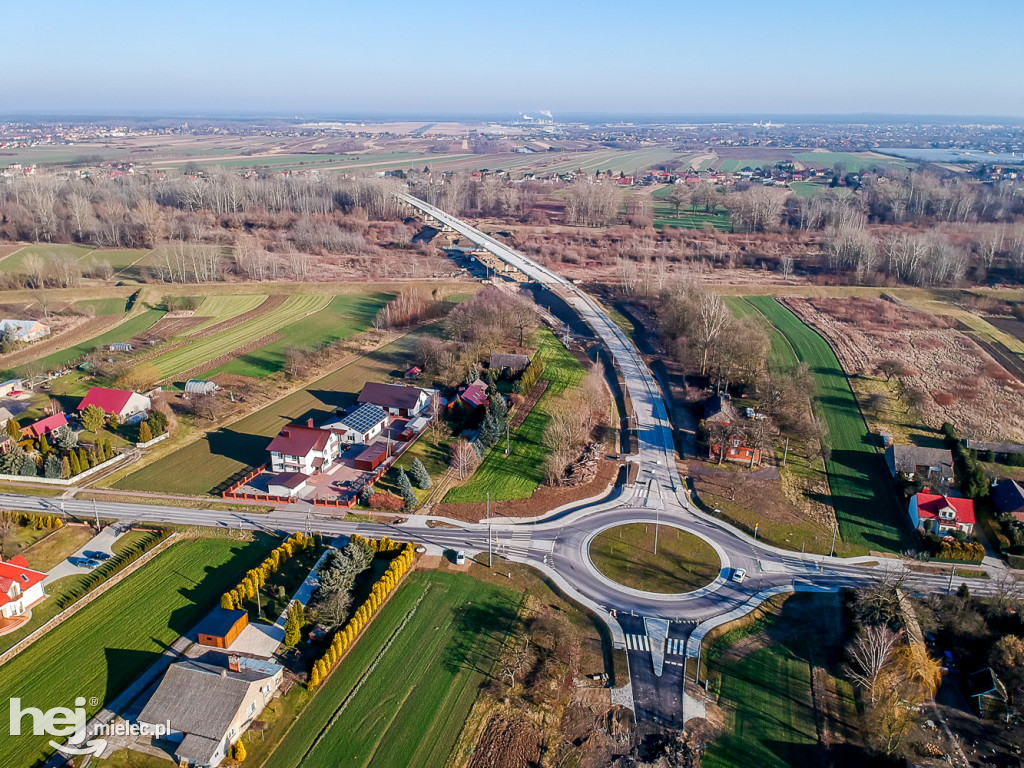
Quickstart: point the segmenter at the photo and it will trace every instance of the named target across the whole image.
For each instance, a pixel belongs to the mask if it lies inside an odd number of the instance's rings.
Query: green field
[[[768,362],[769,367],[772,371],[783,374],[793,370],[800,362],[792,345],[789,341],[763,314],[744,298],[735,296],[726,296],[722,298],[734,316],[743,320],[756,323],[767,333],[770,344]]]
[[[774,160],[757,159],[753,157],[738,159],[726,159],[721,161],[716,170],[723,173],[734,173],[748,168],[752,170],[774,168],[778,161]]]
[[[654,549],[655,525],[647,523],[632,523],[611,528],[597,535],[590,544],[590,556],[598,570],[612,580],[631,588],[663,594],[678,594],[698,589],[712,582],[721,572],[721,563],[713,547],[699,537],[674,527],[663,525],[659,527],[657,553]]]
[[[242,355],[206,374],[207,378],[223,373],[255,377],[265,377],[284,368],[286,350],[290,347],[311,349],[362,333],[370,327],[378,310],[393,298],[395,294],[383,293],[336,296],[324,309],[280,329],[282,338]]]
[[[150,309],[137,314],[104,333],[73,346],[46,356],[14,370],[24,375],[25,367],[40,368],[44,370],[53,370],[70,362],[77,360],[95,349],[112,343],[126,341],[148,329],[158,321],[166,312],[162,309]]]
[[[39,256],[45,261],[55,257],[70,256],[77,260],[90,253],[94,250],[92,247],[66,244],[33,244],[25,247],[0,262],[0,270],[10,273],[20,273],[25,271],[25,259],[31,256]]]
[[[582,380],[584,368],[547,329],[541,329],[539,351],[544,363],[542,378],[550,381],[548,388],[524,422],[511,436],[509,456],[504,456],[504,441],[492,449],[466,484],[450,489],[442,500],[447,503],[483,502],[489,490],[491,500],[498,501],[526,498],[531,496],[544,477],[543,463],[548,451],[542,443],[544,429],[549,419],[547,409],[559,395]]]
[[[268,297],[266,294],[255,294],[233,295],[226,294],[205,297],[195,311],[194,316],[207,319],[189,329],[187,336],[195,335],[209,327],[256,308],[262,304]]]
[[[795,159],[804,164],[819,167],[833,168],[838,164],[843,165],[848,173],[860,173],[864,171],[879,168],[894,167],[906,169],[913,169],[917,164],[898,157],[878,154],[871,152],[800,152],[794,154]]]
[[[832,764],[824,758],[825,748],[819,744],[815,710],[833,745],[841,747],[855,727],[858,717],[851,687],[848,682],[835,676],[837,639],[832,628],[823,630],[822,625],[832,625],[837,609],[832,603],[816,602],[820,596],[798,595],[785,602],[777,621],[768,631],[770,640],[777,631],[781,636],[767,647],[738,659],[726,659],[713,665],[713,674],[720,679],[720,704],[726,711],[725,731],[708,747],[702,764],[707,768],[780,768]],[[814,667],[828,671],[829,691],[822,686],[812,694],[811,673]],[[799,617],[787,620],[786,616],[793,608],[800,611]],[[744,627],[731,636],[738,640],[749,631]],[[731,635],[726,635],[721,640],[727,645]],[[868,764],[854,761],[847,765]]]
[[[487,680],[496,653],[512,625],[518,609],[519,594],[458,574],[431,571],[412,573],[341,662],[264,765],[268,768],[407,768],[444,768],[480,690]],[[391,637],[391,644],[360,686],[360,680]]]
[[[21,697],[23,707],[32,706],[45,710],[58,706],[72,707],[76,696],[96,697],[100,703],[111,700],[150,665],[182,634],[188,631],[217,601],[221,593],[264,558],[269,550],[268,539],[249,544],[223,539],[202,539],[180,542],[71,617],[0,668],[0,688],[4,698]],[[0,766],[27,766],[44,756],[48,736],[10,738],[8,718],[0,721]],[[100,710],[100,704],[86,706],[89,716]]]
[[[642,171],[654,165],[665,163],[674,164],[686,162],[691,156],[674,152],[668,147],[634,150],[625,150],[613,149],[578,152],[564,152],[559,154],[560,161],[550,165],[537,164],[544,172],[565,173],[581,170],[588,173],[611,171],[616,174],[623,173],[630,175],[637,171]]]
[[[127,303],[125,298],[121,297],[114,297],[112,298],[83,300],[75,302],[72,306],[75,311],[83,313],[90,309],[93,311],[94,316],[111,316],[125,313]]]
[[[441,335],[440,325],[433,324],[409,333],[313,382],[308,388],[294,393],[234,423],[210,433],[198,440],[140,469],[115,483],[114,487],[127,490],[147,490],[194,495],[210,494],[225,485],[230,477],[250,466],[261,465],[269,459],[265,449],[270,440],[286,424],[311,418],[318,422],[334,414],[336,408],[353,404],[366,381],[388,381],[401,376],[415,360],[415,343],[422,335]]]
[[[235,326],[213,336],[197,339],[155,357],[146,362],[155,366],[161,378],[166,379],[241,347],[266,335],[280,331],[284,327],[310,313],[320,311],[330,303],[331,297],[324,295],[295,294],[288,297],[284,303],[249,321]]]
[[[832,453],[826,464],[833,504],[844,543],[874,550],[901,551],[911,544],[906,522],[889,481],[887,469],[868,430],[846,376],[829,344],[789,310],[770,297],[752,297],[745,300],[764,315],[782,334],[792,346],[797,359],[808,364],[815,383],[815,411],[827,426]],[[789,359],[779,343],[774,353],[781,360]]]
[[[720,231],[731,231],[730,219],[727,209],[719,205],[714,213],[710,214],[682,208],[677,216],[674,206],[666,200],[673,190],[673,186],[664,186],[651,193],[653,200],[654,225],[657,230],[667,226],[685,229],[701,229],[706,223],[710,223],[714,228]]]

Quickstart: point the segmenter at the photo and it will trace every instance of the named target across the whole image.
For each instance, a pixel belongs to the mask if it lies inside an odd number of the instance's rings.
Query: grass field
[[[764,315],[787,339],[799,360],[808,364],[814,380],[816,411],[826,424],[832,453],[826,464],[831,491],[831,502],[835,510],[842,538],[846,543],[878,550],[901,551],[911,543],[906,524],[889,482],[887,470],[864,421],[849,383],[829,344],[786,308],[770,297],[752,297],[745,300]]]
[[[707,768],[788,768],[832,763],[824,759],[826,748],[818,743],[817,716],[834,746],[841,746],[855,729],[858,717],[851,686],[836,676],[837,647],[841,640],[835,628],[838,608],[828,597],[798,595],[787,600],[768,632],[770,644],[739,659],[726,655],[721,662],[713,663],[713,674],[720,679],[720,704],[726,711],[725,730],[708,748],[702,764]],[[812,692],[811,676],[814,669],[818,671],[818,688]],[[743,628],[731,636],[739,640],[747,633]],[[867,763],[854,761],[844,764],[855,765]],[[730,634],[720,639],[729,643]]]
[[[812,198],[830,192],[840,197],[845,197],[853,194],[852,190],[848,187],[830,187],[827,182],[794,181],[790,183],[790,188],[797,197],[806,198]]]
[[[914,168],[918,164],[897,157],[871,152],[800,152],[794,154],[795,159],[806,165],[821,167],[834,168],[838,163],[845,167],[846,172],[857,173],[876,168],[895,167],[909,169]]]
[[[752,170],[774,168],[777,161],[760,159],[750,157],[739,159],[726,159],[721,161],[716,170],[723,173],[733,173],[748,168]]]
[[[249,321],[235,326],[213,336],[197,339],[155,357],[146,363],[154,365],[161,378],[165,379],[204,363],[223,354],[230,352],[266,335],[280,331],[284,327],[310,313],[320,311],[330,303],[331,297],[323,295],[298,294],[289,296],[284,303]]]
[[[653,200],[654,225],[657,230],[666,226],[687,229],[701,229],[707,222],[720,231],[727,231],[731,229],[730,218],[727,210],[721,206],[712,214],[683,209],[676,215],[674,206],[666,200],[673,190],[673,186],[664,186],[650,193]]]
[[[492,665],[494,656],[512,625],[521,597],[509,590],[480,582],[466,575],[437,572],[414,572],[380,613],[303,712],[300,718],[265,764],[265,768],[332,768],[343,765],[353,768],[443,768]],[[360,680],[392,635],[394,639],[360,686]],[[409,621],[398,629],[411,610]]]
[[[632,174],[636,171],[642,171],[654,165],[664,163],[684,163],[691,156],[674,152],[669,148],[661,147],[636,150],[620,150],[614,149],[579,152],[567,152],[556,155],[562,160],[550,165],[537,164],[546,172],[559,173],[574,171],[580,169],[588,173],[611,171],[616,174],[621,173]]]
[[[393,298],[395,294],[381,293],[336,296],[327,306],[316,313],[281,328],[282,338],[261,347],[209,372],[206,376],[211,377],[221,372],[253,377],[265,377],[284,368],[286,350],[290,347],[311,349],[362,333],[370,327],[378,310]]]
[[[112,699],[158,658],[160,654],[182,634],[188,631],[217,601],[221,593],[265,557],[270,547],[265,540],[249,544],[222,539],[202,539],[180,542],[71,617],[0,668],[0,689],[5,697],[21,697],[23,705],[47,709],[57,706],[72,707],[75,696],[96,697],[99,703],[85,707],[90,716],[100,709],[101,703]],[[28,766],[43,755],[48,736],[10,738],[7,718],[0,725],[0,766]]]
[[[268,458],[266,447],[270,440],[286,424],[311,418],[318,422],[334,414],[336,407],[352,405],[366,381],[388,381],[402,376],[415,359],[414,350],[416,342],[422,335],[440,335],[440,326],[430,325],[412,332],[348,364],[312,383],[308,388],[292,394],[234,423],[210,433],[200,440],[190,444],[140,469],[115,483],[114,487],[127,490],[147,490],[194,495],[214,492],[233,475],[251,466],[263,464]]]
[[[98,336],[41,358],[26,366],[22,366],[15,370],[23,374],[26,367],[41,368],[45,370],[52,370],[82,357],[96,348],[130,339],[155,324],[166,312],[162,309],[149,309],[131,317],[124,322]]]
[[[674,527],[664,525],[659,527],[657,554],[654,550],[655,525],[646,523],[632,523],[615,527],[598,534],[590,544],[590,556],[599,571],[616,582],[635,589],[664,594],[678,594],[701,588],[712,582],[720,573],[721,563],[714,549],[703,539]]]
[[[94,529],[84,526],[65,526],[54,531],[22,553],[28,561],[31,568],[40,571],[47,572],[89,542],[95,534]]]
[[[243,295],[216,295],[205,297],[195,311],[195,317],[202,317],[207,319],[189,329],[186,335],[195,335],[209,327],[256,308],[269,297],[265,294],[247,294]]]
[[[489,490],[491,500],[496,501],[529,498],[544,478],[543,463],[548,451],[542,443],[544,429],[549,419],[547,409],[558,396],[581,381],[584,373],[583,367],[549,330],[543,328],[539,333],[539,352],[545,364],[542,378],[550,381],[548,388],[524,422],[511,436],[509,456],[504,456],[504,441],[492,448],[471,478],[464,485],[450,489],[442,500],[447,503],[483,502]]]
[[[126,311],[126,299],[119,297],[114,297],[110,298],[81,300],[74,303],[73,307],[76,312],[86,312],[90,308],[95,316],[110,316],[122,314]]]
[[[32,244],[25,247],[0,262],[0,271],[11,273],[23,273],[25,269],[25,259],[31,256],[39,256],[45,261],[55,257],[62,257],[69,256],[77,260],[93,251],[93,247],[65,244]]]

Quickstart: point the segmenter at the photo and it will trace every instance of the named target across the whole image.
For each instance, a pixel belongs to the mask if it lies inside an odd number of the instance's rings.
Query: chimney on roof
[[[924,487],[921,492],[924,494],[930,494],[931,492],[929,487]]]
[[[228,656],[228,669],[234,672],[241,672],[241,658],[237,655],[233,654]]]
[[[314,423],[313,418],[308,418],[307,421],[306,426],[310,428],[314,428]]]

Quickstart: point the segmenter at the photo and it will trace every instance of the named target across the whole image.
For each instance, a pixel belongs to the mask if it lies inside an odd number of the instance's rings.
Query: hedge
[[[121,553],[112,557],[90,572],[84,577],[81,585],[73,588],[62,594],[57,600],[58,607],[63,608],[75,602],[130,564],[134,562],[170,536],[170,529],[158,529],[147,533],[141,540]]]

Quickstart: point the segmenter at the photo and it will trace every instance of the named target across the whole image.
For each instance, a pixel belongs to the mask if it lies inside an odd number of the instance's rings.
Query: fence
[[[164,432],[164,433],[148,441],[144,442],[136,443],[135,446],[137,448],[146,448],[162,441],[169,438],[170,434],[169,432]]]
[[[101,463],[70,478],[64,479],[16,475],[0,474],[0,480],[18,483],[30,483],[46,485],[71,486],[109,466],[113,465],[125,458],[125,454],[119,454],[114,457]]]

